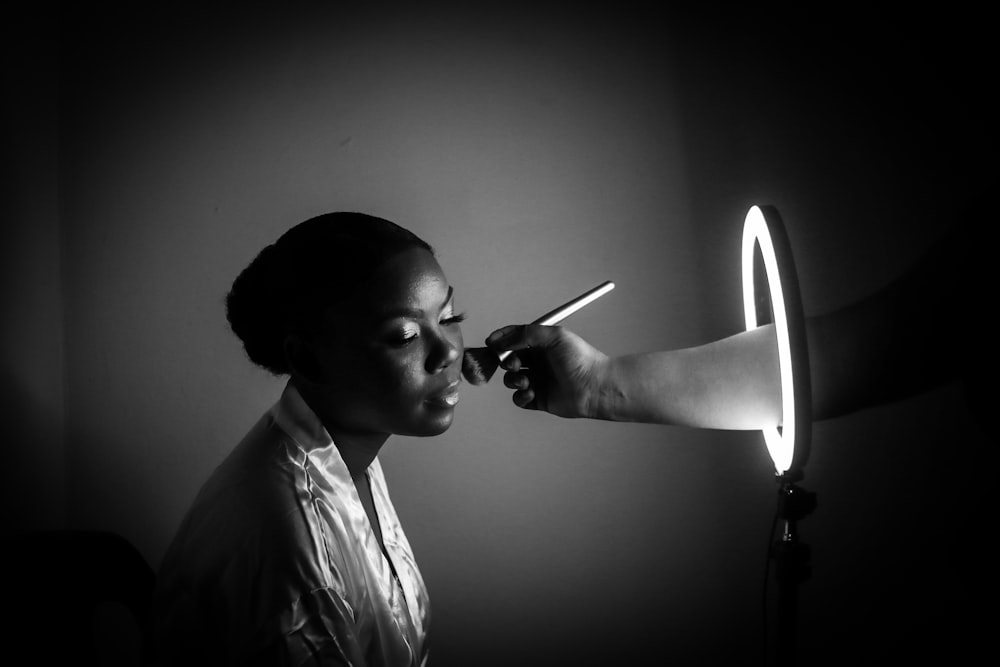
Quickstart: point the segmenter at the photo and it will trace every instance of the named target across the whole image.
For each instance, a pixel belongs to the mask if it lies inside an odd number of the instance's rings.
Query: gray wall
[[[58,186],[57,133],[56,33],[53,13],[12,11],[0,26],[0,53],[5,64],[4,83],[5,100],[0,111],[0,124],[3,128],[3,166],[0,202],[0,376],[0,423],[4,424],[3,475],[0,485],[0,514],[4,530],[62,527],[66,521],[64,426],[65,416],[65,342]]]
[[[967,195],[970,149],[982,127],[959,53],[924,40],[930,18],[908,27],[877,17],[804,16],[793,24],[764,15],[691,16],[668,12],[453,8],[365,13],[306,5],[296,10],[183,11],[165,6],[128,14],[127,30],[104,28],[115,15],[93,9],[73,14],[61,42],[59,214],[51,159],[30,172],[31,147],[19,153],[32,177],[4,262],[4,379],[16,461],[3,474],[12,498],[40,494],[46,505],[13,525],[115,529],[135,544],[155,567],[201,482],[280,392],[283,383],[250,366],[225,323],[222,300],[233,278],[258,250],[296,222],[329,210],[360,210],[398,221],[432,243],[466,313],[466,344],[476,345],[496,326],[528,319],[606,278],[619,288],[566,324],[609,354],[692,345],[741,330],[739,247],[743,214],[753,202],[777,205],[789,229],[808,315],[841,306],[894,278],[952,224],[947,207]],[[454,427],[435,439],[392,438],[381,456],[395,501],[432,593],[435,665],[592,664],[615,655],[624,663],[652,652],[677,665],[755,662],[761,652],[761,588],[776,489],[760,434],[564,420],[517,410],[497,382],[464,391]],[[939,476],[987,440],[967,413],[959,386],[950,386],[912,400],[817,424],[805,486],[818,493],[820,508],[801,525],[812,550],[812,577],[802,586],[800,651],[815,664],[837,664],[860,651],[928,655],[923,625],[946,624],[947,651],[965,626],[941,610],[970,601],[960,562],[941,537],[957,510]],[[54,154],[54,124],[33,116],[40,152]]]

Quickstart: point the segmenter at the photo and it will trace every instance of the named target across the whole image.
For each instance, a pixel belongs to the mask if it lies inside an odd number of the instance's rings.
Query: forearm
[[[606,361],[595,379],[589,402],[589,417],[607,420],[667,424],[702,428],[752,430],[780,424],[781,394],[774,327],[766,326],[700,346],[678,350],[652,352],[611,358]]]

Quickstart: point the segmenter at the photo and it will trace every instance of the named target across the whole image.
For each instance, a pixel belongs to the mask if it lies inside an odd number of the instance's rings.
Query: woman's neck
[[[337,448],[353,479],[363,476],[388,438],[388,434],[359,434],[340,431],[335,427],[324,424],[331,436]]]
[[[389,437],[389,433],[362,433],[345,429],[338,425],[337,420],[323,410],[324,402],[315,395],[307,383],[296,382],[296,387],[309,407],[317,416],[332,439],[349,471],[352,478],[356,480],[363,476]]]

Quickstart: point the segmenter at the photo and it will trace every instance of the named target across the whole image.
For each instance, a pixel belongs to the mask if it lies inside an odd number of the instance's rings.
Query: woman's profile
[[[444,432],[452,424],[460,384],[463,341],[452,290],[428,243],[392,222],[360,213],[337,212],[318,216],[296,225],[260,252],[235,280],[226,300],[227,318],[251,361],[288,381],[281,396],[206,481],[184,518],[160,568],[154,605],[157,652],[162,664],[424,665],[428,657],[427,636],[430,613],[426,587],[392,504],[377,454],[390,435],[431,436]]]

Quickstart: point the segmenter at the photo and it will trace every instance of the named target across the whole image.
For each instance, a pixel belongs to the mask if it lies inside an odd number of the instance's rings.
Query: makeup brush
[[[502,361],[509,355],[511,351],[504,351],[498,354],[488,347],[466,348],[463,358],[462,374],[469,383],[475,385],[483,385],[489,381]],[[613,289],[616,285],[611,281],[606,281],[540,317],[530,323],[548,326],[555,325]]]

